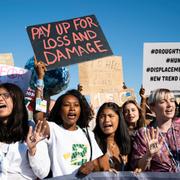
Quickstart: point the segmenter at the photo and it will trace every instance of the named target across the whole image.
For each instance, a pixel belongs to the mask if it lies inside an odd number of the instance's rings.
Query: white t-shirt
[[[32,179],[36,179],[37,177],[42,178],[46,177],[49,171],[50,167],[50,160],[48,160],[48,155],[47,144],[44,142],[39,142],[37,146],[38,146],[38,149],[35,156],[29,156],[28,153],[27,149],[27,145],[24,143],[17,142],[15,143],[8,144],[4,143],[0,143],[0,179],[7,180],[19,180]],[[31,166],[29,161],[31,161],[32,166]],[[29,159],[28,160],[28,155],[29,157]]]
[[[78,172],[76,171],[81,165],[90,160],[90,145],[88,140],[85,134],[82,129],[78,127],[78,129],[74,131],[70,131],[65,129],[61,126],[59,126],[56,124],[52,122],[48,122],[50,129],[50,137],[48,143],[49,147],[49,153],[51,161],[51,167],[53,175],[53,177],[65,175]],[[92,131],[89,131],[89,135],[91,140],[92,148],[92,160],[96,159],[97,158],[103,154],[95,140],[94,135]]]

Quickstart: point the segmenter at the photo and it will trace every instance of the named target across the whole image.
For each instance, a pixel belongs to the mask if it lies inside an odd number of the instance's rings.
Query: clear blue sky
[[[135,89],[137,95],[142,82],[143,60],[143,42],[180,42],[180,0],[98,0],[50,0],[0,0],[0,53],[13,53],[15,66],[19,67],[23,67],[28,59],[33,56],[33,52],[25,27],[31,25],[65,20],[88,15],[94,14],[97,18],[104,33],[115,56],[116,55],[121,55],[123,59],[123,72],[124,80],[127,86]],[[71,68],[71,73],[78,78],[76,65]],[[70,81],[69,87],[76,88],[78,81]]]

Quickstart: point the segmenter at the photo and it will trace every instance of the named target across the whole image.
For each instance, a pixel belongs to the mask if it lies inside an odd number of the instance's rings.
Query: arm
[[[36,98],[43,98],[43,95],[44,91],[43,93],[44,84],[43,80],[45,75],[46,70],[47,72],[46,65],[41,61],[37,62],[37,60],[35,56],[34,58],[34,64],[35,68],[38,78],[38,82],[36,86],[35,93],[35,100],[36,102]],[[45,133],[45,134],[49,136],[50,135],[49,126],[45,117],[45,113],[40,111],[37,111],[35,107],[34,109],[34,113],[33,114],[35,123],[36,123],[40,120],[43,121],[43,125],[45,125],[47,127]],[[36,105],[35,103],[35,105],[34,108]]]
[[[91,173],[92,172],[102,171],[106,171],[110,170],[109,160],[109,156],[106,154],[98,158],[88,162],[82,165],[79,169],[77,174],[80,175],[87,175]]]
[[[140,105],[145,115],[146,113],[146,100],[147,98],[145,94],[145,89],[141,86],[139,93],[140,97],[141,97],[141,101]]]
[[[43,135],[45,131],[46,127],[47,126],[43,126],[43,122],[41,122],[39,121],[36,125],[34,131],[30,125],[29,130],[26,141],[28,148],[28,157],[30,165],[35,175],[41,179],[47,176],[50,170],[50,159],[49,157],[47,144],[44,139],[47,137]]]

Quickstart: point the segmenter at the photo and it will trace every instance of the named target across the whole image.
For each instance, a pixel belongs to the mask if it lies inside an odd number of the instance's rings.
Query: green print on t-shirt
[[[73,165],[81,165],[87,162],[87,159],[86,155],[87,151],[87,147],[83,144],[73,144],[72,147],[71,163]]]

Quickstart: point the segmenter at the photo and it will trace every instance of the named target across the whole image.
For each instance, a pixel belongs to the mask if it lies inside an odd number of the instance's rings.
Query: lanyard
[[[176,167],[179,167],[179,165],[178,161],[174,159],[174,156],[171,151],[165,139],[162,134],[162,133],[158,127],[160,135],[162,138],[167,150],[168,150],[170,156],[172,160]],[[172,131],[172,132],[174,143],[176,150],[177,158],[178,156],[178,151],[176,143],[176,138],[173,125],[172,123],[172,129],[171,127]],[[178,159],[179,161],[179,158]]]

